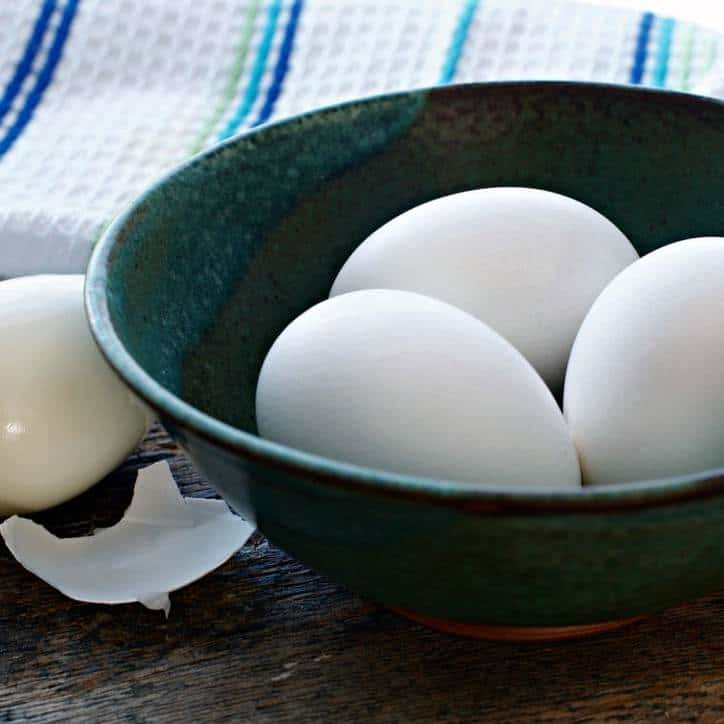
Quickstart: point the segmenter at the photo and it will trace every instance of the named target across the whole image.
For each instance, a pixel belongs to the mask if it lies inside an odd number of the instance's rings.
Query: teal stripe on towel
[[[652,85],[663,88],[666,84],[667,73],[672,41],[672,37],[675,26],[675,20],[671,18],[663,18],[661,23],[657,55],[656,56],[652,79]]]
[[[218,136],[220,141],[234,134],[244,121],[254,105],[265,70],[282,5],[282,0],[272,0],[268,8],[266,21],[261,42],[256,56],[247,88],[236,111]]]
[[[461,12],[449,47],[446,56],[439,80],[439,84],[445,84],[451,82],[455,75],[459,61],[463,51],[473,19],[479,4],[479,0],[467,0]]]
[[[299,20],[303,7],[304,0],[294,0],[288,20],[273,77],[272,83],[258,117],[252,125],[257,126],[267,121],[272,113],[276,102],[279,96],[290,64],[290,60],[294,45],[294,40]]]

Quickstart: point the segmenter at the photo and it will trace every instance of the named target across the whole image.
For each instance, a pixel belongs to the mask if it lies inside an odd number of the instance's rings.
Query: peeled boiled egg
[[[574,344],[565,382],[564,411],[579,453],[585,483],[604,484],[674,476],[724,466],[724,376],[721,369],[724,358],[724,281],[724,238],[695,238],[668,245],[642,258],[620,273],[603,291],[584,320]]]
[[[96,348],[89,331],[83,308],[83,277],[79,275],[39,275],[0,282],[0,515],[40,510],[70,499],[95,483],[121,462],[141,439],[147,426],[146,413],[111,371]]]
[[[554,390],[560,388],[573,339],[585,315],[598,294],[616,274],[639,256],[621,231],[597,211],[571,198],[538,189],[506,187],[475,190],[439,198],[407,211],[379,228],[354,251],[339,273],[331,289],[331,296],[367,288],[391,288],[422,293],[452,304],[484,321],[516,347]]]
[[[291,323],[274,342],[262,366],[256,394],[257,428],[263,437],[306,451],[348,462],[399,473],[459,481],[542,488],[577,488],[581,480],[575,449],[561,413],[549,389],[517,350],[489,327],[462,310],[432,298],[404,291],[377,289],[344,294],[315,305]]]

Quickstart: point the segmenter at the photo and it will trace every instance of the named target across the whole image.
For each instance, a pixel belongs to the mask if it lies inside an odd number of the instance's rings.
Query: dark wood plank
[[[498,644],[450,637],[423,628],[364,601],[310,571],[257,535],[228,563],[204,579],[173,595],[170,620],[136,605],[105,607],[71,602],[20,568],[0,547],[0,721],[28,719],[161,722],[225,720],[284,721],[583,721],[724,721],[724,593],[681,607],[622,631],[596,639],[547,645]],[[76,535],[117,521],[128,502],[136,468],[167,456],[185,495],[213,495],[161,430],[156,429],[128,463],[85,496],[36,518],[59,535]]]

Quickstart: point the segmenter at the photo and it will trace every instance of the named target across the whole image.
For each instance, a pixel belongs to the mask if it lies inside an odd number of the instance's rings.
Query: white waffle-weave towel
[[[699,86],[724,54],[721,35],[697,25],[645,12],[552,0],[180,0],[29,0],[0,5],[0,277],[45,271],[83,271],[92,246],[105,224],[160,173],[218,140],[255,125],[340,100],[392,90],[451,82],[520,78],[585,79],[651,85],[686,90]]]

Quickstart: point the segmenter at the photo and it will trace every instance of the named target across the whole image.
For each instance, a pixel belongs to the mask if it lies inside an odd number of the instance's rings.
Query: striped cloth
[[[27,0],[0,4],[0,277],[43,271],[82,271],[94,242],[105,224],[155,177],[190,155],[236,133],[268,121],[341,100],[398,89],[453,82],[521,78],[585,79],[651,85],[685,90],[693,88],[724,54],[721,36],[702,27],[649,13],[553,0],[109,0]]]

